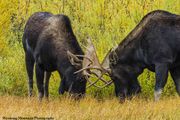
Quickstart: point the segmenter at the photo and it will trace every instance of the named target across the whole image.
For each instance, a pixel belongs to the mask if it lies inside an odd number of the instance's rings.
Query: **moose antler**
[[[75,57],[73,58],[81,57],[83,58],[82,65],[81,69],[75,72],[74,74],[76,74],[80,72],[84,73],[82,74],[88,77],[86,77],[87,81],[91,84],[90,85],[86,87],[88,88],[92,86],[94,86],[98,88],[103,88],[111,84],[112,82],[112,80],[107,81],[102,78],[104,74],[105,75],[109,76],[111,72],[109,68],[109,55],[111,51],[112,50],[110,50],[101,64],[100,63],[96,53],[96,51],[91,39],[89,37],[87,40],[88,44],[86,48],[85,55],[74,55]],[[104,84],[103,86],[99,86],[95,84],[99,81],[99,80],[103,82]],[[89,78],[89,77],[93,77],[96,76],[97,78],[93,83]],[[75,60],[72,62],[76,61],[80,62],[77,60]],[[73,64],[75,64],[74,62]],[[93,75],[95,76],[92,76]]]

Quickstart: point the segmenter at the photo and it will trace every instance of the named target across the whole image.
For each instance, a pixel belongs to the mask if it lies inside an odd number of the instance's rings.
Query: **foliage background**
[[[25,67],[24,56],[21,40],[23,32],[24,26],[27,20],[34,12],[43,11],[47,11],[56,14],[65,14],[70,17],[74,32],[78,40],[81,44],[85,44],[85,38],[90,35],[96,48],[99,59],[102,60],[110,48],[115,46],[120,43],[127,34],[137,25],[144,15],[151,11],[159,9],[168,11],[176,14],[180,14],[180,0],[77,0],[11,0],[0,0],[0,95],[9,95],[26,96],[28,92],[27,91],[27,79]],[[146,98],[151,98],[153,95],[154,82],[155,78],[154,74],[146,70],[139,78],[140,83],[142,87],[142,96]],[[114,96],[114,87],[112,84],[111,86],[100,90],[93,87],[87,90],[87,94],[89,95],[101,97],[109,97]],[[58,74],[55,72],[51,78],[50,85],[50,96],[54,97],[58,96],[58,88],[60,81]],[[165,96],[176,95],[175,88],[171,77],[168,78],[168,83],[165,88],[164,93]],[[36,85],[34,84],[35,88],[33,93],[37,93]]]

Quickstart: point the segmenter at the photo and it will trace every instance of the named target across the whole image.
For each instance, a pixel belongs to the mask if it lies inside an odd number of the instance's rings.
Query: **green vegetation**
[[[97,50],[98,57],[102,61],[109,49],[115,46],[122,41],[125,36],[135,27],[145,14],[151,11],[159,9],[168,11],[173,13],[180,14],[180,0],[77,0],[33,0],[10,0],[6,1],[2,0],[0,2],[0,70],[0,95],[11,95],[26,96],[28,92],[27,91],[27,78],[26,74],[24,58],[24,54],[21,41],[24,26],[28,18],[35,12],[42,11],[46,11],[51,12],[55,14],[65,14],[69,16],[71,20],[74,32],[78,39],[81,44],[86,44],[86,37],[89,36],[93,39],[93,42]],[[143,93],[141,95],[146,98],[146,97],[150,98],[153,96],[154,80],[154,74],[146,70],[139,78],[142,88]],[[87,90],[87,94],[94,96],[102,97],[109,97],[114,95],[114,89],[112,84],[110,87],[100,90],[92,87]],[[59,75],[55,72],[51,78],[50,85],[50,96],[58,96]],[[174,85],[170,76],[168,82],[165,88],[164,93],[165,96],[174,95],[176,94]],[[36,84],[34,84],[34,92],[37,92],[36,88]]]

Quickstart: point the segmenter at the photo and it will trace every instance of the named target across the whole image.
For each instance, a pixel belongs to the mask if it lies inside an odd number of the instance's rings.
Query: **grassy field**
[[[40,104],[37,100],[37,98],[33,98],[29,99],[25,97],[17,97],[5,96],[0,98],[0,120],[4,117],[15,117],[13,118],[28,117],[30,118],[35,117],[40,117],[53,118],[56,120],[112,120],[179,120],[180,118],[180,101],[179,97],[172,97],[164,98],[160,101],[159,102],[155,102],[152,100],[148,100],[141,98],[134,98],[134,99],[130,101],[126,101],[124,104],[120,104],[117,99],[113,99],[99,100],[89,97],[87,97],[84,99],[78,102],[73,101],[65,97],[56,98],[52,98],[48,101],[50,102],[44,101]]]
[[[25,117],[32,117],[36,116],[43,117],[53,117],[57,119],[83,119],[87,120],[96,119],[133,119],[158,119],[156,120],[165,119],[180,119],[180,101],[176,94],[174,85],[171,76],[169,76],[167,85],[165,87],[163,94],[163,98],[158,102],[153,101],[154,84],[155,78],[154,74],[146,69],[143,74],[138,77],[139,81],[142,87],[142,91],[141,96],[130,101],[126,101],[123,105],[119,103],[114,94],[114,86],[112,85],[103,89],[99,89],[92,87],[87,90],[87,97],[78,103],[66,98],[66,95],[62,96],[58,96],[58,89],[60,81],[59,75],[55,72],[53,74],[50,81],[50,102],[44,101],[40,104],[37,100],[37,97],[30,99],[27,98],[27,77],[25,68],[24,55],[21,40],[25,23],[34,12],[43,11],[47,11],[56,14],[66,14],[70,18],[74,32],[80,44],[86,45],[86,37],[90,35],[96,48],[99,59],[102,61],[109,49],[119,44],[128,33],[137,25],[144,15],[151,11],[159,9],[168,11],[176,14],[180,14],[180,0],[77,0],[9,0],[0,0],[0,77],[0,120],[3,117],[16,117],[20,116]],[[37,90],[35,83],[33,92],[35,96],[37,96]]]
[[[0,3],[0,68],[0,95],[6,95],[27,96],[27,78],[24,59],[24,54],[21,41],[22,41],[22,37],[24,26],[27,20],[34,12],[43,11],[47,11],[56,14],[64,14],[68,15],[71,20],[74,32],[80,44],[86,45],[86,41],[87,35],[91,37],[96,48],[99,59],[102,60],[110,48],[115,46],[120,43],[127,34],[135,27],[145,14],[151,11],[159,9],[168,11],[176,14],[180,14],[180,0],[119,0],[77,0],[79,1],[73,0],[38,0],[40,1],[32,0],[13,0],[3,1],[1,0]],[[140,83],[142,87],[142,95],[150,98],[153,96],[154,82],[154,74],[146,70],[139,78]],[[110,87],[100,90],[93,87],[87,90],[88,95],[97,96],[103,97],[106,96],[114,96],[114,87],[112,84]],[[55,72],[51,78],[50,83],[50,95],[54,97],[54,96],[58,96],[58,87],[60,82],[59,75]],[[166,86],[163,94],[166,96],[170,96],[175,94],[175,88],[172,81],[172,77],[168,77],[168,82]],[[37,92],[36,85],[34,91],[35,94]]]

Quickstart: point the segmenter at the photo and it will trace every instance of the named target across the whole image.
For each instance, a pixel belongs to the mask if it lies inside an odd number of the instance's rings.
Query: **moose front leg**
[[[39,100],[41,101],[44,95],[44,71],[38,66],[40,65],[36,65],[36,78],[37,86],[39,94]]]
[[[66,88],[65,87],[65,77],[61,77],[61,79],[59,89],[59,95],[65,94],[64,93]]]
[[[154,95],[155,99],[155,101],[158,101],[161,95],[163,89],[167,81],[168,73],[168,64],[162,63],[157,63],[159,64],[155,64],[155,70],[156,76],[155,91]]]
[[[51,74],[51,72],[45,72],[45,82],[44,93],[46,98],[48,99],[49,95],[49,81]]]
[[[138,79],[134,79],[136,78],[132,79],[132,81],[133,82],[129,83],[129,95],[131,96],[132,95],[136,95],[141,92],[141,87],[138,81]]]

